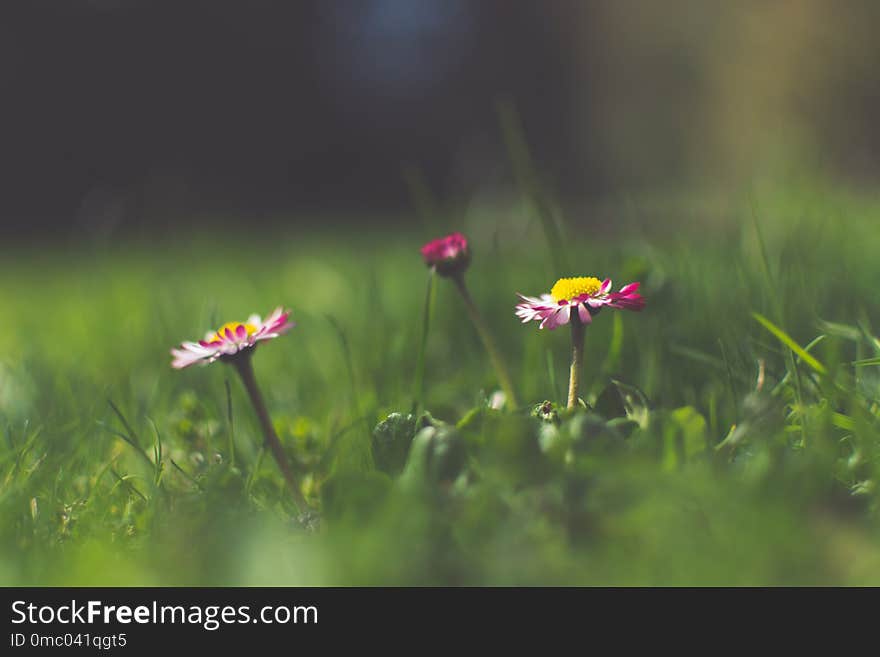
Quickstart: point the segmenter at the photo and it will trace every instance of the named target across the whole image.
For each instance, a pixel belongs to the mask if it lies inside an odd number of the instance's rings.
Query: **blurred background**
[[[599,2],[564,0],[0,0],[0,313],[5,350],[0,355],[0,584],[544,584],[880,584],[880,260],[880,130],[879,3],[850,0],[610,0]],[[263,443],[245,392],[223,364],[180,372],[169,367],[171,346],[280,303],[293,310],[298,329],[254,357],[273,422],[321,521],[303,528]],[[556,424],[529,418],[530,408],[565,399],[569,336],[521,325],[513,315],[516,291],[537,295],[560,276],[591,273],[639,283],[648,303],[644,313],[605,312],[589,329],[582,397],[595,409]],[[499,384],[454,286],[430,276],[418,254],[421,243],[456,229],[466,233],[475,253],[467,284],[509,364],[522,407],[501,414],[487,406]]]
[[[516,191],[499,120],[499,107],[515,108],[542,180],[577,223],[590,215],[576,208],[669,189],[740,191],[757,180],[810,172],[859,185],[874,183],[880,163],[880,68],[875,66],[880,49],[875,35],[880,3],[812,0],[716,2],[694,1],[381,0],[299,1],[5,0],[0,11],[0,217],[4,239],[173,232],[184,222],[195,226],[234,216],[248,224],[394,221],[412,210],[412,182],[424,183],[437,197],[466,203],[477,195],[501,201]]]

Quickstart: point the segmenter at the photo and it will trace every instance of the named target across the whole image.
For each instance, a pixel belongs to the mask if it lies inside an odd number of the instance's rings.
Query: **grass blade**
[[[561,231],[551,206],[539,183],[520,117],[513,103],[509,101],[498,102],[497,110],[503,138],[514,172],[516,182],[527,204],[531,205],[540,222],[550,250],[551,260],[557,267],[570,272],[567,253]]]
[[[172,459],[170,457],[169,460],[173,467],[180,473],[189,481],[195,485],[200,491],[204,492],[204,488],[198,480],[188,473]]]
[[[719,338],[718,341],[720,347],[729,385],[731,392],[734,408],[734,416],[736,421],[738,422],[740,418],[740,410],[738,396],[738,392],[735,383],[732,367],[725,348],[724,341]]]
[[[752,316],[757,321],[783,344],[790,349],[805,363],[818,373],[823,375],[827,374],[827,370],[823,364],[810,354],[787,334],[787,333],[773,323],[768,319],[759,313],[753,311]]]
[[[415,165],[404,165],[403,170],[403,176],[416,210],[416,216],[420,218],[424,231],[432,236],[435,232],[439,232],[441,224],[439,204],[428,186],[421,168]]]
[[[361,409],[350,346],[346,333],[339,322],[332,316],[328,314],[326,317],[328,321],[334,329],[339,339],[342,352],[349,378],[352,400],[356,416],[361,415]],[[371,435],[372,427],[368,417],[364,414],[367,436]]]
[[[417,356],[416,368],[413,387],[412,413],[416,416],[423,403],[424,393],[424,375],[427,345],[432,314],[436,295],[435,290],[435,272],[431,268],[428,279],[422,318],[422,328]]]

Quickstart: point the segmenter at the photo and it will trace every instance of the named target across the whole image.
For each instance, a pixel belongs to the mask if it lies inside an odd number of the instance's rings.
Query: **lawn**
[[[880,528],[877,481],[880,471],[880,294],[880,201],[816,184],[731,199],[649,198],[610,204],[564,223],[557,237],[525,208],[475,208],[429,225],[336,222],[340,229],[283,229],[249,235],[246,221],[225,223],[205,234],[4,249],[0,293],[5,348],[0,358],[0,579],[2,585],[880,585]],[[311,510],[297,509],[262,435],[236,371],[224,362],[173,371],[169,349],[229,322],[280,306],[291,309],[296,328],[257,347],[252,361],[274,424]],[[581,409],[565,410],[570,336],[566,326],[549,332],[515,318],[516,293],[546,293],[558,277],[575,275],[611,277],[616,287],[638,280],[647,305],[641,313],[607,309],[587,328]],[[511,372],[520,407],[492,408],[499,380],[451,282],[428,274],[418,251],[424,241],[454,230],[467,234],[474,254],[465,278]],[[420,377],[425,298],[433,299]]]

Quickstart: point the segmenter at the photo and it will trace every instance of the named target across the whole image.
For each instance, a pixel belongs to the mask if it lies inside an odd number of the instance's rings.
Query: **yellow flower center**
[[[257,327],[251,324],[238,322],[227,322],[217,330],[217,336],[221,339],[225,337],[225,333],[226,329],[230,329],[234,336],[235,335],[239,326],[243,326],[249,336],[257,331]]]
[[[598,279],[594,277],[573,277],[569,278],[562,278],[557,281],[552,288],[550,293],[555,301],[569,300],[575,297],[585,294],[596,294],[601,288],[602,282]]]

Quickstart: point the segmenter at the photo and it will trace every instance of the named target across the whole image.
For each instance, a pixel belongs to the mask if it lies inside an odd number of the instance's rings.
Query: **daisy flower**
[[[530,297],[517,293],[523,302],[516,306],[516,315],[525,323],[532,321],[540,321],[539,328],[553,329],[559,326],[567,324],[575,313],[582,324],[590,324],[593,316],[606,306],[614,308],[641,311],[645,304],[644,299],[638,292],[640,282],[629,283],[617,292],[611,291],[612,282],[609,278],[602,281],[594,277],[560,278],[552,288],[549,294],[543,294],[539,297]]]
[[[505,360],[498,348],[489,327],[470,294],[465,283],[464,274],[470,264],[471,254],[466,236],[456,232],[441,238],[430,241],[421,248],[421,254],[426,265],[439,275],[449,279],[453,282],[463,301],[465,309],[482,341],[495,371],[509,407],[513,408],[517,406],[515,393]],[[426,298],[426,319],[430,308],[430,281],[429,292]]]
[[[278,306],[264,321],[257,315],[253,315],[245,322],[229,322],[220,327],[217,331],[208,333],[204,339],[197,342],[183,342],[180,347],[170,350],[173,356],[172,367],[182,369],[195,364],[209,364],[219,359],[233,365],[240,378],[253,406],[263,432],[265,445],[269,448],[301,511],[308,508],[299,483],[275,430],[256,380],[251,356],[259,342],[275,338],[289,331],[295,324],[289,318],[291,313]],[[234,446],[230,443],[230,463],[234,454]]]
[[[230,359],[240,353],[252,350],[259,342],[276,338],[290,330],[296,324],[289,319],[290,312],[278,307],[264,321],[257,315],[251,315],[246,322],[228,322],[214,332],[209,332],[204,339],[197,342],[185,341],[177,348],[170,350],[173,357],[172,368],[182,369],[195,364],[208,364],[220,359]]]
[[[454,276],[462,274],[468,267],[470,263],[470,252],[467,240],[461,233],[456,232],[441,238],[430,241],[421,248],[421,253],[426,265],[433,268],[442,276]]]
[[[592,318],[605,307],[641,311],[646,303],[638,291],[640,283],[636,282],[626,285],[617,292],[611,291],[612,284],[610,278],[602,281],[594,277],[559,278],[548,294],[544,294],[539,297],[530,297],[518,294],[522,302],[516,306],[515,314],[525,323],[537,320],[540,329],[547,328],[551,330],[570,323],[572,338],[572,355],[567,408],[573,408],[582,403],[578,395],[583,366],[585,327],[592,322]]]

